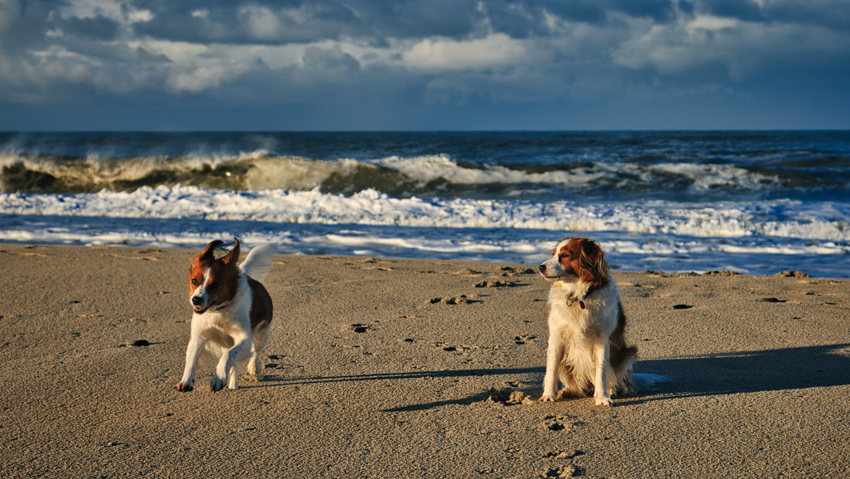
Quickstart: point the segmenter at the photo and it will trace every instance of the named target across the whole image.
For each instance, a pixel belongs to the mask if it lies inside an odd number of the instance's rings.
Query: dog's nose
[[[546,265],[545,264],[541,264],[539,267],[539,271],[542,273],[544,273],[546,269]]]
[[[193,305],[199,305],[201,302],[201,298],[199,297],[192,297],[192,301],[191,299]]]

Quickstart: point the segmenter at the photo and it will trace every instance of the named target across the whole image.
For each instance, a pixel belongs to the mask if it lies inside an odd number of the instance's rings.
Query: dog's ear
[[[214,260],[214,253],[217,248],[224,244],[223,241],[217,240],[213,240],[215,241],[210,242],[203,251],[197,258],[201,261],[209,261]]]
[[[607,261],[604,256],[604,254],[600,249],[599,251],[594,264],[594,277],[601,280],[607,278],[609,269]]]
[[[222,259],[225,265],[235,265],[239,258],[240,252],[240,243],[238,239],[234,237],[234,242],[235,244],[231,251],[225,256]]]
[[[608,264],[600,247],[593,240],[585,240],[582,245],[579,262],[581,271],[579,275],[583,281],[603,281],[607,279],[608,269]]]

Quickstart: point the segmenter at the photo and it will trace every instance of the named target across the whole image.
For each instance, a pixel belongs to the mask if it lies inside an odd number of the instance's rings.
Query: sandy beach
[[[436,477],[526,478],[543,477],[848,477],[850,464],[850,281],[818,278],[713,275],[677,276],[644,272],[614,272],[629,322],[626,339],[640,348],[636,371],[669,376],[672,380],[653,391],[618,399],[615,408],[596,408],[590,398],[539,404],[546,349],[546,282],[523,265],[370,258],[280,255],[265,284],[275,303],[275,320],[266,352],[263,382],[240,381],[239,391],[209,392],[209,371],[202,371],[195,391],[181,394],[173,389],[182,371],[191,315],[185,278],[195,250],[8,245],[0,245],[0,352],[3,389],[0,399],[0,477],[383,477]]]

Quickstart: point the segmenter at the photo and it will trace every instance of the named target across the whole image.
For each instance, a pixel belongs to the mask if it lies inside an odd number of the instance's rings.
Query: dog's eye
[[[219,283],[215,282],[213,282],[213,283],[209,285],[210,290],[211,289],[215,289],[219,287]]]
[[[198,286],[199,284],[198,280],[196,278],[192,278],[191,282],[194,286]]]
[[[560,253],[560,258],[565,258],[569,257],[569,254],[567,253],[562,253],[561,255]]]

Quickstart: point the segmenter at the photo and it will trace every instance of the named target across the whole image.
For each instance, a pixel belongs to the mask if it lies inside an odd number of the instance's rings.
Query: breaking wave
[[[786,174],[780,171],[756,171],[741,166],[685,163],[600,163],[578,162],[559,165],[503,165],[456,161],[445,155],[432,155],[408,158],[394,156],[370,161],[343,159],[331,161],[288,156],[274,156],[264,150],[233,156],[188,156],[175,158],[159,156],[129,158],[65,157],[48,155],[0,154],[0,188],[3,192],[42,193],[91,193],[101,191],[132,191],[144,187],[198,186],[203,188],[238,191],[279,190],[309,191],[318,188],[327,193],[349,195],[368,190],[375,190],[395,197],[498,198],[536,197],[552,199],[575,196],[627,199],[646,197],[679,199],[755,195],[767,197],[784,195],[790,189],[815,188],[821,192],[832,183],[834,188],[844,189],[841,178],[808,180],[799,174]]]

